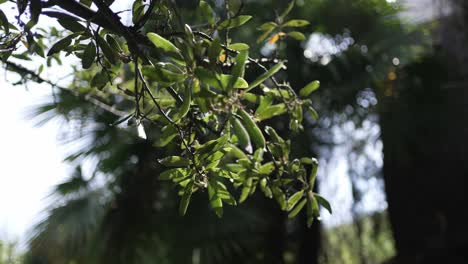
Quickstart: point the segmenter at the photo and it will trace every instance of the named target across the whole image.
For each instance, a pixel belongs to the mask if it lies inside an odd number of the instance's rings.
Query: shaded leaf
[[[281,62],[275,65],[266,72],[259,76],[257,79],[250,83],[250,84],[247,90],[245,91],[248,91],[254,88],[259,85],[279,71],[283,66],[284,65],[283,62]]]
[[[76,36],[73,34],[63,38],[52,45],[47,54],[47,56],[50,56],[59,52],[70,46],[72,39]]]
[[[290,13],[293,8],[295,4],[295,0],[292,0],[288,5],[287,7],[282,13],[279,18],[282,22],[286,16]]]
[[[184,192],[182,198],[180,202],[179,208],[179,212],[181,215],[185,215],[188,208],[193,190],[194,181],[192,178],[187,184],[185,187]]]
[[[318,203],[328,210],[329,213],[332,214],[332,209],[330,203],[323,197],[317,194],[314,194],[315,198],[317,199]]]
[[[96,37],[98,47],[99,46],[107,60],[112,64],[116,64],[118,59],[118,56],[117,51],[110,47],[109,44],[100,36],[98,34]]]
[[[96,47],[94,43],[92,42],[90,42],[86,47],[83,54],[82,59],[82,65],[83,69],[87,69],[91,67],[93,62],[95,61],[96,55]]]

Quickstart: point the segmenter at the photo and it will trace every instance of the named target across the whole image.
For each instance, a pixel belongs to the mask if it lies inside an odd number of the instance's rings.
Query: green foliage
[[[17,264],[22,263],[23,255],[19,252],[17,243],[12,242],[8,241],[0,240],[0,264]]]
[[[208,202],[217,216],[222,217],[224,204],[233,205],[243,202],[255,194],[258,186],[266,197],[275,199],[282,210],[291,212],[290,216],[298,215],[306,201],[309,226],[319,214],[319,204],[330,210],[330,205],[313,191],[318,163],[294,157],[290,154],[290,140],[281,138],[272,127],[265,128],[265,121],[283,116],[289,118],[289,130],[295,133],[303,129],[303,111],[313,109],[307,96],[319,86],[314,82],[304,88],[299,97],[281,72],[287,67],[284,57],[270,58],[266,64],[249,56],[250,47],[247,43],[235,42],[229,38],[229,31],[241,28],[253,18],[227,9],[227,17],[221,17],[208,1],[195,1],[178,6],[169,1],[134,1],[131,10],[132,26],[125,26],[109,6],[114,1],[60,1],[36,6],[37,1],[16,1],[20,17],[31,20],[18,28],[10,26],[2,11],[0,18],[2,29],[1,47],[3,61],[8,65],[14,64],[10,57],[21,58],[16,50],[27,49],[23,59],[46,55],[47,66],[54,60],[60,63],[62,55],[73,55],[80,59],[82,68],[76,68],[73,84],[68,88],[62,88],[42,78],[40,73],[32,73],[30,80],[49,83],[83,100],[88,100],[121,119],[118,123],[128,120],[129,129],[135,129],[152,144],[156,158],[150,162],[159,172],[159,179],[171,181],[177,186],[180,197],[179,213],[185,215],[188,211],[193,194],[208,193]],[[283,32],[309,25],[308,21],[297,19],[286,20],[294,5],[292,1],[274,22],[267,22],[260,27],[264,32],[259,41],[269,37],[269,42],[274,44],[286,36],[299,40],[306,39],[299,31]],[[56,19],[65,30],[36,27],[37,19],[44,16]],[[213,18],[207,17],[201,26],[185,21],[180,13],[189,10],[193,17],[204,17],[210,12]],[[24,74],[25,69],[16,67],[16,72]],[[93,2],[98,11],[88,8]],[[29,14],[23,14],[27,7],[31,8]]]
[[[337,263],[350,264],[362,262],[371,263],[381,263],[387,260],[393,256],[395,251],[391,229],[386,211],[371,215],[367,215],[359,217],[353,222],[325,229],[323,233],[324,249],[320,261],[321,264],[332,264]]]

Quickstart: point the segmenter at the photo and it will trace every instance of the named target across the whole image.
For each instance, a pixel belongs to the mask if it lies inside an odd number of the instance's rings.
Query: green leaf
[[[291,37],[297,40],[302,41],[306,39],[306,38],[303,33],[297,31],[294,31],[287,33],[287,36]]]
[[[172,124],[168,124],[161,129],[161,133],[154,144],[154,146],[159,147],[164,147],[168,144],[178,135],[178,131],[177,130]]]
[[[240,51],[248,50],[250,48],[249,45],[248,45],[244,43],[233,43],[228,46],[228,48],[233,50]]]
[[[223,213],[223,206],[222,199],[219,197],[218,192],[218,186],[216,181],[210,178],[209,182],[208,183],[208,192],[210,204],[211,206],[214,210],[217,216],[221,218]]]
[[[310,228],[314,220],[314,218],[319,216],[319,208],[318,203],[312,192],[313,191],[309,191],[307,197],[307,226]]]
[[[307,202],[307,199],[303,198],[294,208],[288,215],[288,218],[294,218],[302,209]]]
[[[185,215],[190,202],[191,196],[193,191],[194,179],[190,180],[186,186],[185,185],[184,193],[180,202],[179,209],[180,216],[181,215]]]
[[[100,36],[98,34],[96,37],[98,47],[99,46],[107,60],[112,64],[116,64],[118,59],[118,56],[117,51],[110,47],[109,44]]]
[[[311,106],[307,106],[307,110],[306,108],[307,111],[313,119],[318,119],[319,117],[319,116],[315,109]]]
[[[286,113],[287,109],[286,110],[286,105],[283,103],[279,103],[281,104],[272,105],[265,109],[261,112],[260,113],[256,113],[256,118],[257,118],[261,121]]]
[[[319,165],[317,160],[315,159],[313,159],[313,163],[309,178],[309,188],[312,190],[314,186],[316,177],[317,176],[318,168]]]
[[[282,68],[284,64],[282,63],[284,62],[281,62],[275,65],[266,72],[259,76],[257,79],[250,83],[250,84],[246,91],[248,91],[254,88],[264,82],[264,81],[272,76]]]
[[[273,186],[271,187],[273,196],[280,206],[281,210],[287,210],[287,204],[286,197],[284,193],[280,188],[276,186]]]
[[[264,175],[268,175],[275,170],[275,166],[273,162],[268,162],[262,165],[258,168],[259,173]]]
[[[248,178],[244,183],[244,187],[243,187],[239,201],[239,203],[243,203],[246,200],[250,193],[252,188],[253,183],[253,179],[252,178]]]
[[[299,95],[302,97],[308,97],[309,95],[320,87],[320,82],[318,81],[312,81],[304,87],[299,91]]]
[[[243,109],[239,109],[238,113],[242,118],[242,122],[244,126],[248,132],[250,136],[251,141],[255,144],[256,149],[261,148],[265,148],[266,142],[262,132],[250,115]]]
[[[278,23],[277,25],[275,22],[267,22],[263,24],[257,29],[264,31],[268,31],[273,30],[278,27]]]
[[[108,34],[106,36],[106,40],[112,49],[113,49],[118,52],[122,52],[122,50],[118,42],[117,41],[112,35]]]
[[[224,135],[216,139],[208,141],[202,145],[197,149],[197,153],[200,157],[200,159],[203,159],[208,157],[212,154],[213,154],[217,151],[226,146],[229,136],[228,134],[224,134]]]
[[[109,80],[109,78],[106,72],[103,70],[96,74],[92,79],[90,84],[91,86],[96,88],[101,89],[106,85]]]
[[[170,167],[185,167],[189,166],[191,162],[189,159],[178,156],[169,156],[162,159],[159,159],[158,162],[165,166]]]
[[[248,59],[248,50],[243,50],[241,51],[240,51],[236,58],[234,67],[233,68],[232,73],[235,79],[239,78],[239,77],[243,78],[244,76],[245,70],[245,66]]]
[[[71,17],[61,17],[57,19],[58,23],[63,27],[68,30],[76,33],[77,32],[83,32],[87,31],[86,27],[85,27],[70,16]]]
[[[81,3],[86,6],[89,7],[92,5],[92,0],[80,0],[80,4]]]
[[[260,98],[260,102],[255,114],[256,115],[266,110],[270,107],[272,103],[274,98],[273,97],[271,94],[266,94],[268,95],[262,96]]]
[[[132,9],[132,23],[136,25],[144,14],[144,10],[145,6],[142,0],[136,0],[133,2]]]
[[[237,137],[239,145],[242,149],[246,150],[250,148],[251,149],[250,137],[247,130],[246,129],[242,124],[238,118],[234,117],[231,120],[233,127],[233,131],[234,133]]]
[[[238,159],[246,159],[248,158],[246,154],[241,150],[234,145],[232,144],[227,145],[231,148],[231,152],[230,150],[229,154]]]
[[[311,197],[311,201],[313,212],[314,217],[319,217],[320,215],[320,211],[318,202],[315,196],[315,195]]]
[[[29,0],[29,6],[31,21],[34,25],[38,22],[39,17],[42,11],[42,5],[41,0]],[[29,28],[31,28],[30,26]]]
[[[288,21],[281,26],[285,27],[302,27],[306,26],[310,24],[309,21],[305,20],[293,19],[295,20],[293,20]]]
[[[291,210],[297,203],[302,197],[304,193],[304,190],[301,190],[295,193],[288,199],[287,204],[287,210]]]
[[[271,189],[267,184],[267,180],[268,179],[264,178],[260,181],[260,187],[265,196],[271,199],[273,196]]]
[[[157,77],[156,81],[173,83],[176,82],[181,82],[185,80],[187,75],[183,73],[180,68],[179,68],[175,65],[171,63],[168,63],[160,62],[153,65],[155,66],[155,70],[156,76]]]
[[[159,180],[173,180],[175,181],[183,179],[189,176],[189,170],[185,168],[173,168],[175,169],[171,169],[163,171],[159,176]]]
[[[210,45],[208,49],[208,55],[209,61],[213,64],[215,64],[218,60],[220,53],[222,49],[221,44],[221,42],[219,38],[215,38],[210,44]]]
[[[90,42],[86,47],[83,54],[82,59],[82,65],[83,69],[87,69],[90,68],[95,60],[96,56],[96,47],[94,43],[92,42]]]
[[[220,74],[214,72],[198,66],[195,70],[195,75],[202,83],[207,84],[213,87],[221,90],[226,91],[229,84],[234,77],[232,75]],[[248,87],[248,83],[242,78],[240,77],[235,80],[233,87],[240,89],[244,89]]]
[[[248,59],[248,50],[243,50],[237,55],[236,59],[235,64],[232,70],[232,76],[233,76],[230,81],[227,88],[227,92],[230,92],[233,87],[235,87],[235,85],[234,81],[244,77],[245,70],[245,66]]]
[[[8,20],[6,16],[2,10],[0,10],[0,24],[4,29],[4,30],[7,35],[9,32],[9,24]]]
[[[276,28],[271,28],[267,30],[265,30],[265,31],[262,35],[257,38],[257,43],[259,43],[266,39],[273,31]]]
[[[175,114],[173,118],[173,122],[176,122],[186,116],[190,109],[190,105],[192,100],[191,97],[191,93],[192,93],[190,85],[185,85],[183,102],[182,103],[178,109],[177,113]]]
[[[73,34],[63,38],[52,45],[47,54],[47,56],[50,56],[59,52],[70,46],[72,39],[76,36]]]
[[[314,194],[315,198],[317,199],[318,203],[328,210],[329,213],[332,214],[332,209],[330,203],[323,197],[317,194]]]
[[[214,13],[210,5],[205,1],[200,1],[198,11],[201,17],[205,20],[210,24],[214,24],[215,20],[214,17]]]
[[[217,186],[217,194],[219,198],[220,198],[226,203],[230,205],[237,205],[237,203],[234,197],[228,190],[227,188],[222,182],[218,181],[216,182]]]
[[[172,55],[175,55],[178,59],[182,59],[183,58],[181,53],[179,49],[173,44],[170,41],[155,33],[148,33],[147,36],[152,43],[158,48]]]
[[[218,27],[218,29],[222,30],[223,29],[229,29],[241,26],[242,25],[249,21],[252,17],[253,16],[245,15],[239,15],[241,16],[237,16],[228,20],[223,21]]]

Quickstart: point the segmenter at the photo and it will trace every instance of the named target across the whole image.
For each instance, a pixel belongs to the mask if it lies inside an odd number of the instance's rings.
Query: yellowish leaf
[[[285,33],[284,32],[280,32],[276,34],[275,34],[269,39],[268,43],[272,45],[276,43],[280,38],[281,37],[285,35]]]
[[[225,62],[227,57],[225,52],[223,52],[225,51],[221,52],[218,58],[220,62],[224,63]]]

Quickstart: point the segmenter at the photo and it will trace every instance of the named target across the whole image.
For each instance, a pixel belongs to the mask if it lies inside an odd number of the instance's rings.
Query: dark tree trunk
[[[384,147],[384,177],[389,208],[389,213],[398,255],[394,262],[415,264],[422,263],[468,263],[468,244],[465,239],[468,232],[468,212],[465,208],[468,203],[468,118],[468,86],[464,84],[451,85],[456,78],[446,66],[435,56],[431,56],[404,69],[396,82],[388,82],[384,84],[380,108],[382,136]]]

